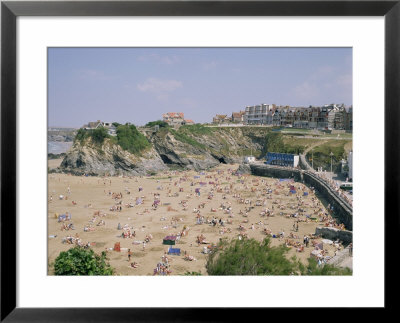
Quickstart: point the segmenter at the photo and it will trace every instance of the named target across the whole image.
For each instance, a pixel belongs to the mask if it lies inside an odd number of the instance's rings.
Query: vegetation
[[[92,129],[87,130],[83,128],[79,129],[75,137],[75,142],[77,141],[83,144],[86,140],[90,138],[95,145],[101,146],[106,138],[110,139],[113,143],[118,144],[122,148],[132,153],[138,153],[151,146],[146,137],[139,132],[134,125],[128,124],[122,125],[118,123],[113,123],[114,126],[117,126],[117,136],[115,137],[110,136],[107,129],[103,127]],[[102,154],[103,152],[101,149],[97,151]]]
[[[225,239],[220,241],[214,252],[210,254],[206,266],[208,275],[351,275],[351,270],[339,268],[330,265],[318,266],[314,259],[310,259],[307,266],[304,265],[294,257],[289,259],[287,256],[288,248],[284,245],[273,247],[270,246],[270,239],[267,238],[261,242],[254,239],[237,240],[233,240],[229,242]]]
[[[194,138],[204,135],[212,135],[214,130],[213,128],[202,126],[204,125],[198,124],[194,124],[196,125],[185,125],[181,126],[178,130],[170,129],[170,131],[174,136],[176,139],[180,141],[201,149],[206,149],[206,145],[202,144]]]
[[[113,275],[113,270],[107,262],[106,264],[106,255],[104,251],[99,255],[95,253],[92,249],[85,249],[81,247],[77,246],[66,251],[61,252],[55,261],[54,266],[54,271],[55,275]]]
[[[104,141],[105,138],[109,138],[109,136],[107,131],[108,130],[103,127],[98,127],[100,128],[86,130],[82,128],[78,130],[74,140],[75,142],[78,141],[82,144],[86,139],[91,138],[94,144],[96,144],[101,145]]]
[[[302,275],[311,275],[315,276],[330,275],[352,275],[352,270],[348,268],[341,268],[328,264],[326,264],[322,266],[318,266],[317,262],[314,258],[309,258],[308,261],[308,265],[304,266],[300,264],[300,270],[302,273]]]
[[[313,156],[313,164],[314,168],[322,167],[325,169],[330,171],[331,159],[330,153],[333,153],[332,159],[332,163],[333,171],[340,171],[341,163],[340,164],[341,159],[347,159],[347,153],[351,148],[352,144],[352,140],[330,140],[325,143],[314,148],[313,151],[309,151],[306,157],[310,162]]]
[[[168,128],[169,126],[170,125],[166,122],[159,120],[155,121],[148,122],[145,126],[146,127],[153,127],[157,125],[161,128]]]
[[[265,150],[264,154],[265,153],[270,152],[285,153],[296,154],[300,154],[304,151],[305,147],[305,145],[300,144],[296,144],[295,141],[289,140],[291,141],[286,141],[284,135],[278,132],[271,132],[266,135]]]
[[[207,261],[206,267],[209,275],[287,275],[294,274],[298,266],[295,262],[290,260],[285,257],[288,248],[284,246],[274,247],[270,247],[270,240],[266,239],[260,243],[254,239],[246,239],[244,240],[232,240],[230,243],[225,240],[221,240],[217,247],[218,251],[211,254]]]
[[[207,147],[203,144],[202,144],[196,140],[192,137],[188,135],[182,130],[180,129],[177,131],[173,129],[170,129],[170,131],[174,136],[176,139],[184,143],[200,148],[204,149]]]
[[[195,135],[209,135],[213,133],[214,129],[215,128],[205,127],[204,125],[200,124],[196,124],[192,125],[185,125],[180,127],[179,130],[180,133],[189,133]]]
[[[194,271],[190,272],[188,271],[186,272],[182,275],[189,276],[200,276],[202,275],[200,271],[198,272]]]
[[[134,125],[128,124],[118,126],[117,131],[117,142],[123,149],[128,151],[131,153],[138,153],[150,147],[151,145],[145,136],[138,131]]]
[[[48,153],[48,159],[57,159],[64,158],[66,155],[66,153],[62,153],[58,154]]]

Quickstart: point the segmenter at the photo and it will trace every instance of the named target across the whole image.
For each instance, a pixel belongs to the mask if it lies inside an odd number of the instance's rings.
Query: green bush
[[[229,241],[225,239],[220,241],[215,250],[217,251],[212,252],[207,259],[206,267],[208,275],[351,275],[352,271],[347,268],[340,268],[327,264],[319,267],[315,260],[310,258],[307,266],[302,264],[294,255],[290,260],[287,256],[288,248],[284,245],[273,247],[270,246],[270,239],[267,238],[261,242],[254,239],[236,240]]]
[[[201,272],[192,271],[192,272],[187,271],[182,275],[189,276],[200,276],[202,275]]]
[[[98,127],[100,128],[86,130],[82,128],[78,130],[78,131],[75,137],[74,142],[79,141],[82,145],[86,139],[91,138],[92,138],[93,143],[98,144],[100,144],[99,145],[103,143],[105,138],[109,138],[108,131],[103,127]]]
[[[290,275],[296,273],[299,264],[293,260],[287,259],[286,254],[289,249],[283,245],[276,247],[271,247],[269,238],[261,242],[254,239],[236,240],[229,242],[222,240],[218,245],[216,251],[211,254],[207,261],[206,267],[209,275]]]
[[[100,127],[92,130],[91,131],[90,135],[94,143],[98,144],[102,144],[104,141],[104,139],[109,137],[107,129],[103,127]]]
[[[161,128],[165,128],[169,127],[169,124],[166,122],[159,120],[155,121],[148,122],[145,126],[146,127],[153,127],[157,125]]]
[[[146,137],[138,131],[134,125],[127,124],[118,126],[117,131],[117,142],[123,149],[128,151],[131,153],[138,153],[142,151],[151,146]]]
[[[309,258],[308,260],[308,264],[306,267],[302,265],[300,265],[300,269],[302,273],[302,275],[311,275],[315,276],[330,275],[352,275],[352,270],[348,268],[341,268],[328,264],[326,264],[322,266],[318,266],[317,261],[313,258]]]
[[[113,275],[113,270],[107,262],[106,264],[106,255],[104,251],[99,255],[95,253],[92,249],[85,249],[77,246],[66,251],[61,252],[55,261],[54,265],[54,269],[55,275]]]

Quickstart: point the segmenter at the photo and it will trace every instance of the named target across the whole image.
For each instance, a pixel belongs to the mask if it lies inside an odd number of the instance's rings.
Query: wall
[[[251,164],[250,166],[252,175],[261,176],[271,177],[276,178],[294,178],[295,181],[302,181],[302,177],[299,171],[300,170],[283,167],[273,166],[262,164]]]
[[[352,242],[352,232],[350,231],[344,230],[340,230],[335,228],[325,227],[317,227],[315,233],[315,235],[321,235],[321,237],[327,239],[332,240],[334,241],[339,239],[341,241],[346,245],[347,245]]]

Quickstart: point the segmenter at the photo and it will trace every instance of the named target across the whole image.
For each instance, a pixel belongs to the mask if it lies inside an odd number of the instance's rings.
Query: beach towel
[[[116,242],[118,243],[115,243],[114,247],[114,251],[116,251],[120,252],[121,250],[120,246],[120,242]]]
[[[163,244],[166,245],[175,245],[176,239],[178,237],[174,236],[166,236],[163,240]]]
[[[172,248],[170,247],[168,251],[168,254],[176,255],[180,255],[181,251],[180,248]]]

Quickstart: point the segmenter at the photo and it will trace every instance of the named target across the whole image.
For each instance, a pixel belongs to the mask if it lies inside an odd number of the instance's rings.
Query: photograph
[[[48,174],[47,191],[47,275],[182,276],[290,276],[353,275],[353,53],[350,47],[48,47],[47,52],[47,170]]]

